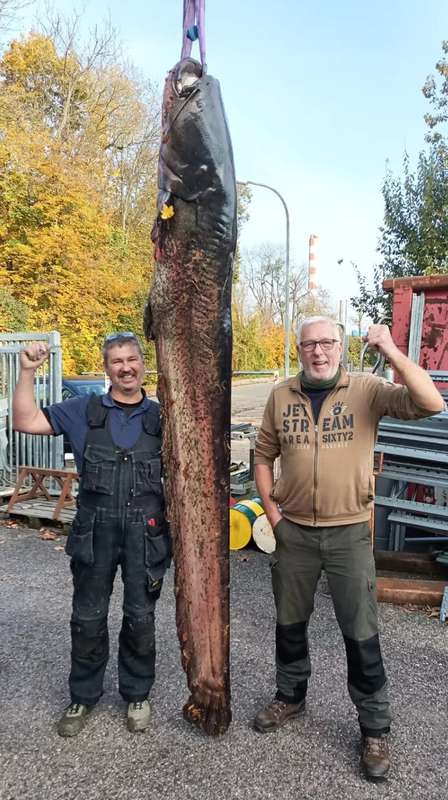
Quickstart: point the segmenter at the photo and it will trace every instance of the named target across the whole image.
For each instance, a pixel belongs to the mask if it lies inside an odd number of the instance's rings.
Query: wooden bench
[[[32,500],[38,497],[45,497],[49,502],[53,498],[44,483],[45,479],[52,479],[59,484],[61,491],[51,518],[58,521],[60,513],[63,508],[73,506],[75,502],[72,491],[74,481],[79,481],[79,476],[77,472],[71,471],[38,468],[29,466],[22,466],[20,470],[13,494],[10,499],[7,507],[8,513],[11,513],[15,504],[20,501]],[[25,481],[31,477],[32,483],[31,488],[24,492],[23,487]]]

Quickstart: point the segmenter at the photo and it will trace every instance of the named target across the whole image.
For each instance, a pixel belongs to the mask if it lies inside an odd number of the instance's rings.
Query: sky
[[[340,300],[358,292],[352,262],[368,275],[377,259],[378,230],[383,218],[382,184],[388,162],[394,174],[400,174],[405,149],[414,165],[419,151],[423,148],[426,129],[423,117],[430,107],[420,91],[428,74],[435,74],[435,64],[441,56],[441,41],[448,36],[448,3],[444,0],[337,0],[206,0],[206,38],[208,71],[220,81],[233,144],[237,178],[269,184],[281,193],[289,209],[291,228],[291,262],[299,266],[307,262],[309,234],[319,235],[318,283],[330,293],[336,309]],[[121,39],[125,55],[147,77],[162,87],[167,70],[180,58],[182,27],[182,0],[89,0],[83,5],[86,28],[100,22],[109,14]],[[243,250],[268,242],[285,245],[285,214],[279,199],[267,189],[254,188],[249,223],[244,227],[241,243]],[[69,14],[74,0],[53,0],[54,8]],[[22,32],[30,25],[36,6],[21,23]],[[191,55],[198,57],[197,44]]]

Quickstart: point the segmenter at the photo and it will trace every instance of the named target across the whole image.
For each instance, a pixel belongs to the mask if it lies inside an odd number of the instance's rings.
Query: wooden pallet
[[[27,518],[31,521],[40,520],[44,523],[58,521],[64,524],[70,524],[75,516],[76,508],[65,507],[60,510],[57,517],[54,516],[58,502],[58,497],[53,500],[46,500],[39,498],[19,501],[21,500],[16,501],[12,509],[9,513],[12,516],[22,516]],[[0,507],[0,512],[8,512],[8,506],[4,505]]]
[[[45,502],[54,504],[51,519],[56,520],[62,520],[61,514],[63,510],[71,509],[75,503],[73,492],[73,484],[79,481],[78,473],[72,471],[47,469],[28,466],[22,466],[20,471],[13,495],[10,499],[7,507],[8,513],[18,513],[15,507],[27,501],[36,501],[41,504],[42,508],[46,508]],[[59,497],[54,502],[49,490],[45,485],[45,480],[52,480],[58,484],[61,489]],[[24,486],[31,479],[31,488]],[[40,516],[35,514],[32,516]]]

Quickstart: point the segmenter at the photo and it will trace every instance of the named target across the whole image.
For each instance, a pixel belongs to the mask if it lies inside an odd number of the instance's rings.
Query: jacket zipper
[[[319,448],[319,424],[315,422],[314,427],[315,442],[314,453],[314,472],[313,495],[313,524],[317,525],[317,486],[318,470]],[[326,406],[329,398],[337,392],[338,387],[334,387],[327,396],[320,410],[319,418],[321,418],[324,406]],[[312,409],[310,417],[314,420]],[[308,402],[310,402],[308,396],[307,398]]]
[[[313,519],[314,525],[316,525],[317,519],[317,483],[318,461],[319,441],[318,439],[319,427],[316,422],[314,426],[315,438],[315,443],[314,466],[314,476],[313,499]]]
[[[306,402],[305,408],[308,416],[311,422],[314,422],[314,434],[315,438],[314,455],[314,466],[313,489],[313,523],[316,524],[317,516],[317,482],[318,460],[318,436],[319,426],[314,420],[314,416],[311,402],[308,396],[302,394]]]

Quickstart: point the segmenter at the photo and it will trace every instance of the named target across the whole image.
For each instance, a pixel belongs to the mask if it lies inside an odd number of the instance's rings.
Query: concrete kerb
[[[263,377],[250,379],[248,378],[244,378],[240,379],[235,376],[232,380],[232,385],[235,384],[239,386],[242,385],[248,385],[264,383],[270,383],[274,384],[278,382],[282,378],[275,378],[269,377],[261,378]]]

